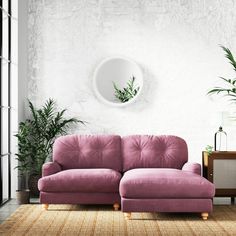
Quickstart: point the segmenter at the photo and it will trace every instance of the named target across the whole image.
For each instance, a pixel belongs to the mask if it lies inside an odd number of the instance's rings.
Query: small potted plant
[[[84,123],[84,122],[75,118],[71,118],[67,119],[63,117],[66,110],[57,111],[55,102],[53,99],[49,99],[42,108],[38,109],[35,108],[31,101],[29,101],[30,114],[30,118],[25,121],[20,123],[19,132],[16,136],[18,139],[18,150],[17,159],[19,162],[19,166],[17,167],[21,173],[23,173],[27,182],[28,178],[28,185],[32,196],[39,196],[39,191],[37,185],[38,181],[41,176],[42,165],[44,164],[46,160],[50,158],[52,151],[53,144],[55,140],[58,136],[67,134],[67,130],[72,123]]]
[[[30,191],[28,188],[28,180],[31,167],[31,162],[30,164],[29,157],[30,153],[29,152],[31,144],[30,143],[28,139],[29,134],[30,130],[30,125],[27,123],[20,123],[18,135],[14,135],[18,138],[18,148],[19,152],[17,153],[16,154],[18,162],[18,166],[16,167],[19,171],[19,175],[18,176],[20,179],[20,190],[16,190],[16,196],[18,204],[27,204],[29,203],[30,195]]]

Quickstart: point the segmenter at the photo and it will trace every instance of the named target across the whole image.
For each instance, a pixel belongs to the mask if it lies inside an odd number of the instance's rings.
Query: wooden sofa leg
[[[203,220],[207,220],[209,215],[208,213],[204,212],[205,213],[201,213],[201,215]]]
[[[49,204],[42,204],[42,208],[45,210],[48,210]]]
[[[114,210],[117,211],[119,210],[120,206],[118,203],[114,203],[113,206]]]
[[[126,212],[127,213],[124,213],[126,221],[127,220],[131,219],[131,212]]]

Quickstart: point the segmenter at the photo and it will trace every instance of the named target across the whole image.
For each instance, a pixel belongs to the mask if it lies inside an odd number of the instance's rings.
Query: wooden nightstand
[[[215,151],[211,153],[213,154],[208,155],[208,153],[204,151],[202,153],[202,158],[203,176],[211,182],[215,184],[216,189],[216,193],[215,196],[218,197],[231,197],[231,201],[234,202],[234,197],[236,197],[236,151],[229,151],[221,152]]]

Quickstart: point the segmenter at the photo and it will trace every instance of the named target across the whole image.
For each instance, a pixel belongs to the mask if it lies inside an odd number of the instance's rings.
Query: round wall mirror
[[[94,90],[98,98],[105,103],[110,105],[117,106],[125,106],[132,103],[136,101],[141,92],[143,85],[143,77],[142,72],[138,65],[134,62],[132,60],[120,57],[113,57],[104,60],[99,64],[95,71],[93,81]]]

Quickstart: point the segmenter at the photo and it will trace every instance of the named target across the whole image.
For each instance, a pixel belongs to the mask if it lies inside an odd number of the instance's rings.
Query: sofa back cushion
[[[68,135],[66,136],[62,136],[56,139],[53,148],[53,160],[57,162],[61,165],[63,170],[67,169],[86,168],[107,168],[119,171],[122,171],[121,148],[121,140],[120,136],[116,135]]]
[[[172,168],[181,169],[183,165],[187,162],[188,158],[187,144],[184,140],[176,136],[166,135],[159,136],[143,135],[134,135],[130,136],[122,137],[121,148],[122,146],[123,169],[124,172],[131,169],[138,168]]]

